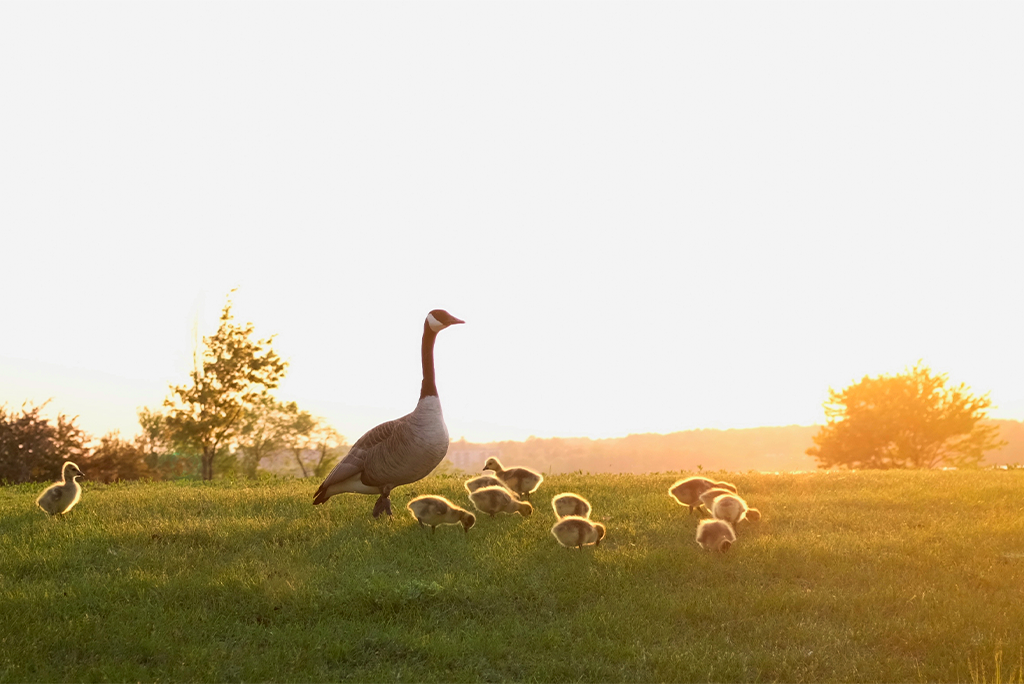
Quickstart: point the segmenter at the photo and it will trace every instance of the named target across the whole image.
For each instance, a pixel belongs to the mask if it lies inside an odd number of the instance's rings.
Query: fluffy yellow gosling
[[[483,487],[494,486],[499,486],[504,487],[504,483],[493,475],[485,474],[470,479],[464,482],[464,486],[469,494]]]
[[[81,497],[81,487],[76,478],[85,477],[77,465],[67,460],[62,467],[62,481],[53,484],[43,491],[36,501],[37,505],[44,511],[52,515],[64,514],[77,504]]]
[[[551,533],[561,545],[567,548],[577,548],[582,550],[582,546],[592,544],[596,547],[605,536],[606,532],[605,526],[580,516],[567,516],[558,521],[551,529]]]
[[[714,517],[728,522],[735,527],[740,521],[745,519],[754,522],[759,521],[761,517],[760,513],[757,509],[749,508],[745,501],[737,495],[725,494],[716,497],[713,501],[711,510]]]
[[[527,502],[520,502],[513,493],[503,487],[497,486],[479,488],[469,495],[473,504],[480,512],[485,513],[493,517],[498,513],[519,513],[524,517],[529,517],[533,511],[532,505]]]
[[[430,525],[432,533],[436,533],[436,526],[444,524],[461,524],[465,532],[475,524],[475,515],[465,510],[443,497],[427,495],[423,495],[413,499],[407,504],[407,508],[417,520],[421,527]]]
[[[491,456],[485,464],[483,470],[493,470],[497,478],[501,480],[505,486],[521,498],[528,499],[530,494],[537,490],[544,478],[540,473],[526,467],[516,467],[505,469],[497,458]]]
[[[716,487],[704,491],[699,497],[705,508],[710,512],[712,508],[713,502],[718,496],[735,494],[732,490]]]
[[[698,511],[702,503],[700,497],[705,491],[714,488],[718,488],[736,492],[735,486],[726,482],[718,482],[702,477],[690,477],[676,482],[669,488],[669,494],[681,505],[689,506],[689,512],[692,516],[694,511]]]
[[[714,519],[704,519],[697,525],[696,540],[699,545],[706,550],[724,552],[729,550],[737,538],[731,525],[724,520]]]
[[[552,504],[557,517],[562,518],[569,516],[577,516],[585,518],[589,518],[591,511],[591,505],[586,499],[579,495],[574,493],[560,493],[552,499]]]

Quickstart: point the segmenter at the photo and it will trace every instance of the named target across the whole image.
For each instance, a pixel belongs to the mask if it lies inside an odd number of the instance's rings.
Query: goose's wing
[[[55,483],[41,493],[36,500],[37,505],[48,512],[51,512],[51,506],[58,505],[63,493],[62,489],[59,485],[59,483]]]
[[[379,425],[363,438],[373,437],[365,446],[364,467],[362,475],[362,482],[369,486],[394,485],[415,481],[418,477],[410,477],[410,459],[414,460],[419,447],[409,421],[409,415],[404,417]]]
[[[363,482],[371,486],[384,483],[370,482],[365,476],[365,469],[368,461],[372,461],[377,453],[388,449],[388,445],[392,440],[402,419],[396,419],[381,424],[371,429],[356,441],[344,458],[340,460],[330,472],[320,486],[320,490],[324,490],[334,483],[342,482],[359,473],[364,473]]]

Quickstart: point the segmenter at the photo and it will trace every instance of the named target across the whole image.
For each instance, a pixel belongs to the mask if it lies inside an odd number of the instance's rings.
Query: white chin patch
[[[427,322],[431,329],[435,332],[439,331],[445,327],[445,325],[438,321],[432,314],[428,314],[427,318]]]

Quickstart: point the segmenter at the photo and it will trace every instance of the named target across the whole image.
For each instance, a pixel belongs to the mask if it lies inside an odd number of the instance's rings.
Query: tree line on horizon
[[[785,471],[844,468],[852,469],[969,468],[985,465],[986,454],[996,453],[1003,464],[1024,464],[1024,421],[989,421],[987,413],[992,404],[987,396],[974,396],[965,385],[950,386],[947,375],[935,373],[920,362],[898,374],[866,377],[841,391],[831,390],[825,406],[827,422],[824,426],[792,426],[721,430],[710,429],[685,431],[668,434],[638,434],[608,439],[570,438],[528,439],[522,442],[455,443],[454,449],[464,452],[498,452],[510,462],[527,463],[548,472],[619,472],[636,473],[687,470],[744,470]],[[1001,428],[1012,441],[1000,439]]]
[[[54,479],[64,461],[75,460],[95,481],[191,477],[209,480],[217,476],[257,477],[261,460],[280,452],[290,453],[302,476],[323,477],[348,450],[344,438],[323,420],[272,396],[288,367],[272,348],[273,337],[255,340],[253,323],[238,324],[232,319],[230,294],[215,334],[204,338],[186,383],[172,386],[161,410],[143,407],[138,411],[141,433],[127,440],[114,431],[94,441],[62,413],[54,422],[41,416],[42,406],[24,405],[19,413],[0,405],[0,482],[15,483]],[[974,396],[965,385],[948,385],[948,378],[919,363],[901,373],[865,378],[840,391],[829,389],[825,426],[753,429],[749,431],[689,431],[686,444],[639,434],[611,440],[557,439],[491,443],[505,458],[560,472],[577,470],[641,472],[699,469],[750,469],[751,449],[781,457],[770,470],[785,470],[795,442],[820,468],[894,469],[898,468],[979,467],[987,453],[1008,446],[999,436],[999,423],[988,420],[989,396]],[[760,436],[735,447],[729,459],[708,445],[728,433]],[[454,448],[469,448],[463,441]]]
[[[822,425],[791,425],[725,429],[707,428],[665,433],[641,433],[609,438],[570,437],[530,438],[520,441],[509,440],[489,442],[453,441],[448,454],[467,453],[480,456],[477,460],[483,465],[483,454],[496,455],[507,465],[525,464],[548,473],[599,472],[636,474],[685,471],[689,472],[712,471],[804,472],[819,469],[818,461],[805,452],[814,444],[813,437],[822,429]],[[1007,444],[1001,448],[987,452],[979,467],[1024,464],[1024,421],[992,420],[991,424],[998,427]]]

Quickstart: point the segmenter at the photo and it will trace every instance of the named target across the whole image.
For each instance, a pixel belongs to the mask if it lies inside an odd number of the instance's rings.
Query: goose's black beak
[[[452,317],[452,319],[449,325],[462,324],[466,323],[463,320]]]

